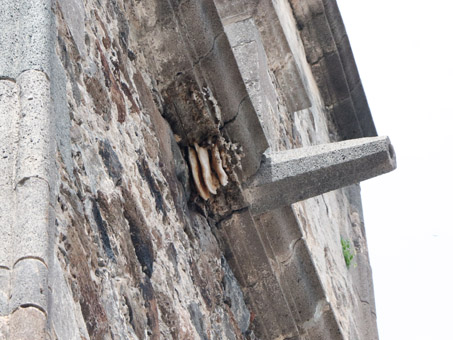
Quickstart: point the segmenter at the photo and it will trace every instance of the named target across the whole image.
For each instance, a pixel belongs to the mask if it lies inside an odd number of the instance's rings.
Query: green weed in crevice
[[[351,248],[351,243],[349,240],[341,238],[341,242],[343,254],[347,268],[349,269],[353,259],[355,255],[355,251]],[[356,265],[358,264],[354,264],[354,267],[358,266]]]

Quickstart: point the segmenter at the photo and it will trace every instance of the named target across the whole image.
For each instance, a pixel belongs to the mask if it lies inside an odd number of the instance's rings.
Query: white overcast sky
[[[377,129],[379,134],[390,136],[397,155],[398,169],[392,173],[361,183],[366,227],[374,281],[380,340],[453,340],[453,160],[453,0],[338,0],[338,2]]]

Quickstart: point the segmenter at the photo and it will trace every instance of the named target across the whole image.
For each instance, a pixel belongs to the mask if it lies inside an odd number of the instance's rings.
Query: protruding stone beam
[[[371,178],[391,171],[396,168],[396,157],[392,146],[388,137],[369,137],[289,150],[268,154],[260,169],[245,185],[244,195],[253,214],[257,214],[284,206]]]

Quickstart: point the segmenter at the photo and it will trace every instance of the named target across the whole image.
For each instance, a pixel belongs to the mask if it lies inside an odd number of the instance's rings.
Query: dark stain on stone
[[[92,200],[92,209],[93,217],[99,231],[100,237],[102,242],[103,248],[106,254],[109,259],[116,263],[116,260],[113,251],[111,247],[110,240],[108,234],[107,229],[100,213],[99,208],[96,201]]]
[[[192,321],[198,334],[199,334],[200,338],[204,340],[208,340],[208,337],[206,333],[205,326],[203,320],[204,318],[198,306],[195,302],[191,302],[189,306],[189,311],[191,318]]]
[[[140,211],[137,209],[135,201],[131,194],[126,189],[122,189],[123,195],[125,199],[124,210],[123,214],[129,224],[131,240],[133,244],[136,256],[142,268],[142,270],[149,279],[152,275],[154,257],[150,229]]]
[[[152,340],[156,340],[160,339],[159,326],[159,320],[158,309],[156,300],[154,296],[154,290],[150,281],[146,280],[140,284],[140,289],[145,300],[145,306],[147,309],[147,324],[151,331],[150,338]]]
[[[196,81],[193,73],[189,71],[181,75],[162,92],[163,98],[165,102],[163,116],[169,123],[173,131],[182,138],[182,145],[192,144],[195,142],[199,143],[204,140],[210,137],[217,136],[219,132],[218,128],[213,118],[215,115],[211,113],[204,93]]]
[[[110,122],[111,118],[111,104],[108,98],[108,94],[105,88],[102,84],[97,77],[91,77],[85,76],[84,79],[87,91],[90,95],[93,100],[94,108],[95,113],[103,117],[106,122]]]
[[[121,182],[123,167],[121,164],[117,155],[110,144],[108,140],[103,140],[105,141],[100,141],[99,149],[99,153],[103,160],[104,164],[108,171],[109,176],[110,176],[115,184],[116,185],[120,184]]]
[[[137,57],[135,53],[129,49],[127,53],[128,57],[130,61],[135,61]]]
[[[172,264],[174,268],[175,272],[179,274],[177,268],[177,253],[175,247],[173,243],[170,243],[167,248],[166,251],[166,253]]]
[[[164,208],[164,200],[156,182],[151,173],[147,160],[143,158],[136,162],[139,172],[141,176],[147,183],[149,188],[155,199],[156,209],[162,213],[166,217],[166,212]]]

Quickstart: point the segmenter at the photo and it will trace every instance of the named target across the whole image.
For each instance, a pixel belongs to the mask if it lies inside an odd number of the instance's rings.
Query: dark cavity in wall
[[[96,201],[92,200],[92,211],[95,223],[96,223],[101,239],[104,251],[109,259],[116,263],[116,259],[112,250],[109,238],[105,224],[100,213],[98,205]]]
[[[121,182],[121,180],[123,169],[118,157],[108,141],[106,140],[100,142],[99,153],[103,160],[104,164],[107,169],[109,175],[112,179],[116,186]]]

